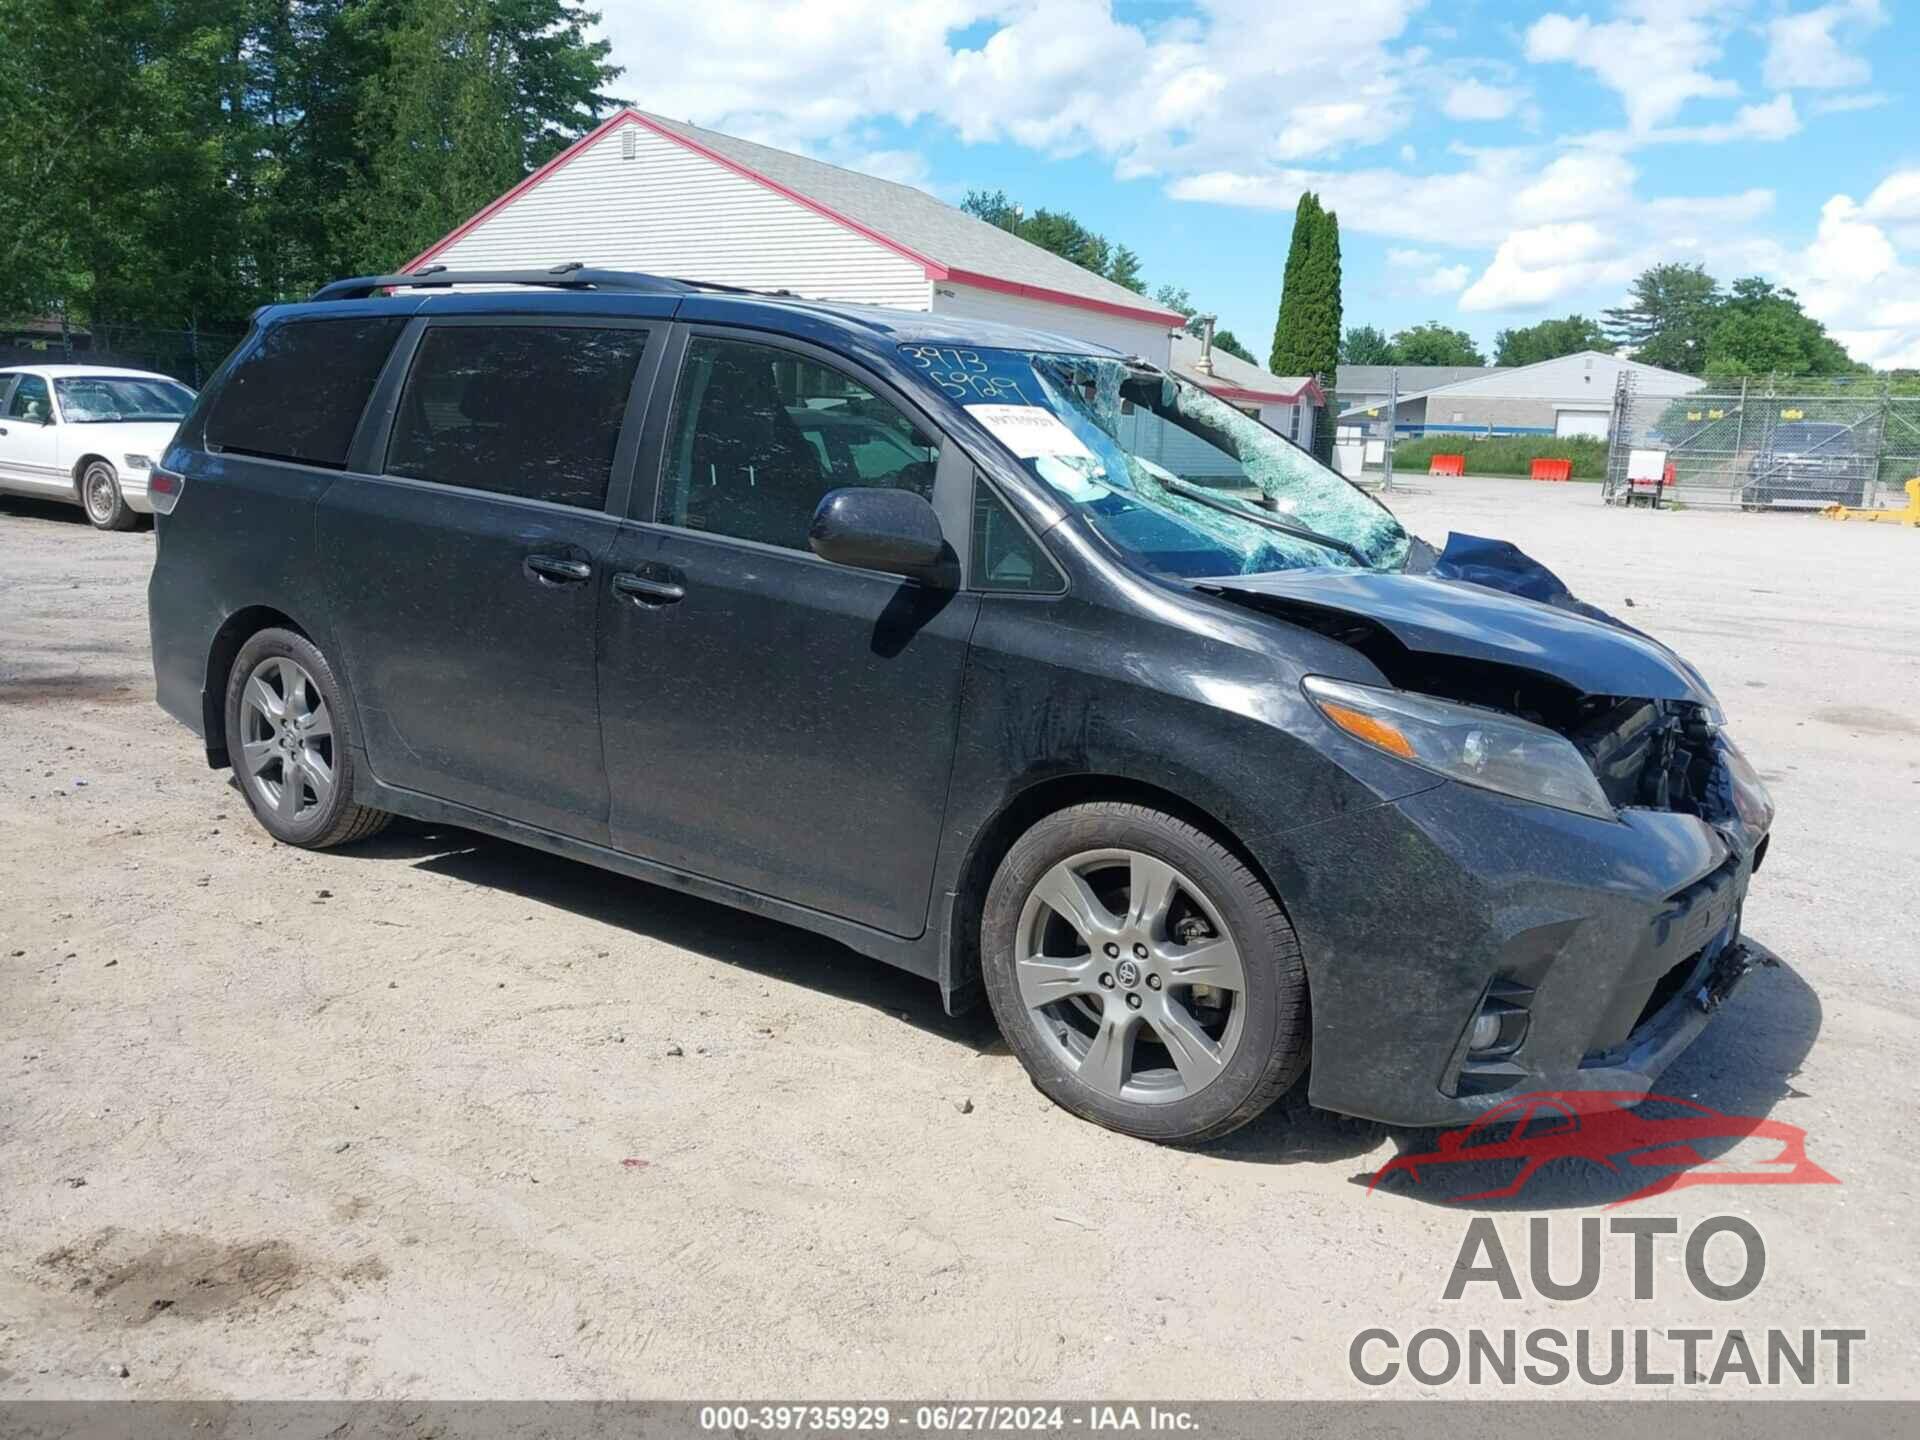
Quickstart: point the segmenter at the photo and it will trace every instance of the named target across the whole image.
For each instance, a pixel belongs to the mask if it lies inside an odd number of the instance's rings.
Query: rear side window
[[[386,358],[406,321],[405,317],[367,316],[351,318],[292,321],[270,327],[228,374],[209,411],[205,434],[209,446],[219,449],[334,468],[343,468],[355,429]]]
[[[648,332],[627,328],[448,325],[430,328],[423,338],[402,395],[387,458],[387,473],[590,509],[603,508],[622,420]]]

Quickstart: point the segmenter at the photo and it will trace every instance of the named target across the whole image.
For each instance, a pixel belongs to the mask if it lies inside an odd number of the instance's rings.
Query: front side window
[[[401,397],[386,461],[386,473],[590,509],[603,508],[620,428],[648,332],[633,328],[451,325],[430,328],[423,337]]]
[[[43,421],[51,420],[48,384],[41,376],[25,375],[19,378],[6,412],[9,418]]]
[[[206,441],[214,449],[335,468],[344,467],[352,438],[388,353],[406,321],[398,316],[364,316],[350,318],[287,321],[270,327],[228,373],[207,415]]]
[[[56,379],[55,386],[63,419],[69,423],[164,422],[182,419],[193,403],[194,393],[185,386],[170,380],[130,376],[88,376]]]
[[[841,372],[775,347],[699,336],[691,342],[678,389],[659,518],[669,524],[805,551],[813,512],[827,491],[848,486],[910,489],[930,500],[938,458],[938,443],[892,405]]]
[[[1093,355],[906,344],[901,355],[927,385],[967,411],[1052,493],[1074,508],[1105,541],[1146,569],[1175,577],[1222,577],[1320,566],[1396,570],[1405,563],[1410,538],[1384,506],[1271,430],[1204,390],[1141,362]]]

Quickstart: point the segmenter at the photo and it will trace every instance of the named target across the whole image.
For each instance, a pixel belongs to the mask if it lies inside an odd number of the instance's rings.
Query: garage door
[[[1605,439],[1608,434],[1610,413],[1606,410],[1563,410],[1556,413],[1555,435],[1559,437],[1588,437]]]

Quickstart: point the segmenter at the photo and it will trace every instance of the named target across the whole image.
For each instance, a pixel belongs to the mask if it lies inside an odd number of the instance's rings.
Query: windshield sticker
[[[965,408],[1019,458],[1025,460],[1048,456],[1074,457],[1097,463],[1095,456],[1071,429],[1052,411],[1035,406],[1011,404],[972,404]]]

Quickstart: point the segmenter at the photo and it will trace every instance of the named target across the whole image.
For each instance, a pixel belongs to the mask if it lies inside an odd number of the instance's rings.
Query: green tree
[[[1000,188],[993,191],[969,189],[959,208],[976,218],[1004,230],[1137,293],[1147,293],[1137,253],[1090,230],[1069,213],[1041,208],[1029,215]]]
[[[1430,321],[1395,333],[1390,342],[1393,364],[1429,366],[1483,366],[1487,361],[1469,333]]]
[[[44,313],[57,306],[107,345],[124,325],[232,331],[259,302],[299,295],[342,271],[396,265],[577,136],[608,106],[606,44],[586,38],[598,17],[572,0],[123,0],[90,4],[0,0],[0,313]]]
[[[1545,320],[1528,327],[1504,329],[1496,333],[1494,364],[1501,366],[1523,366],[1591,350],[1612,354],[1614,346],[1599,322],[1578,313],[1558,319]]]
[[[1805,314],[1795,292],[1755,276],[1735,280],[1707,340],[1705,372],[1713,377],[1773,374],[1796,376],[1823,376],[1844,374],[1867,368],[1856,365],[1820,322]]]
[[[1109,265],[1106,278],[1123,287],[1144,295],[1146,291],[1146,282],[1140,268],[1139,256],[1126,245],[1117,245],[1114,250]]]
[[[1220,329],[1215,332],[1212,340],[1213,346],[1250,364],[1259,364],[1254,355],[1230,329]]]
[[[357,259],[369,269],[396,268],[576,138],[612,100],[599,90],[618,72],[604,63],[608,43],[585,40],[585,27],[599,18],[563,0],[372,0],[358,22],[367,27],[378,65],[363,90],[357,119],[361,133],[377,137],[370,146],[368,174],[352,199]]]
[[[1394,363],[1395,357],[1391,344],[1384,332],[1373,326],[1348,327],[1341,343],[1339,359],[1342,364],[1363,365],[1378,365]]]
[[[1342,329],[1341,262],[1337,215],[1323,208],[1314,193],[1304,191],[1298,203],[1283,279],[1283,288],[1268,367],[1274,375],[1312,375],[1331,394],[1340,355]],[[1319,425],[1315,430],[1316,450],[1331,455],[1332,425]]]
[[[1603,312],[1606,332],[1616,343],[1631,348],[1635,361],[1693,374],[1703,374],[1709,337],[1718,322],[1722,296],[1717,282],[1700,265],[1669,262],[1645,270],[1632,282],[1630,304]]]

